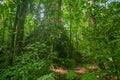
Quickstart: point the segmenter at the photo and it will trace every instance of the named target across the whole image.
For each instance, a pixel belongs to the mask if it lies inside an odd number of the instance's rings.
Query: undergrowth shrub
[[[95,74],[91,73],[86,73],[88,74],[84,74],[81,78],[81,80],[100,80],[98,79],[97,79]]]
[[[51,72],[50,69],[50,61],[46,60],[37,59],[35,56],[37,55],[33,54],[23,54],[23,55],[16,57],[16,64],[14,66],[10,66],[7,68],[1,70],[0,79],[1,80],[36,80],[36,79],[40,80],[39,78],[43,76],[44,78],[47,77],[51,77],[51,80],[54,80],[55,76],[56,75],[52,75],[55,74]],[[47,79],[40,79],[43,80],[49,80]]]
[[[65,76],[66,80],[74,80],[76,76],[74,71],[73,70],[69,70],[67,74]]]

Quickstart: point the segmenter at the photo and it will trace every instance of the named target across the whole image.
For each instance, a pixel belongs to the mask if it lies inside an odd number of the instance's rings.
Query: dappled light
[[[120,22],[120,0],[0,0],[0,80],[120,80]]]

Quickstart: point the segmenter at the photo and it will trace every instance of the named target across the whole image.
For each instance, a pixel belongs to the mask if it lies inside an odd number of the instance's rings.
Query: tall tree
[[[28,5],[28,0],[22,0],[20,1],[22,2],[18,1],[22,4],[20,5],[18,11],[19,9],[18,14],[15,15],[18,16],[17,22],[16,26],[17,26],[16,36],[16,40],[14,53],[18,55],[19,54],[21,54],[24,40],[24,27],[25,19],[27,11]]]

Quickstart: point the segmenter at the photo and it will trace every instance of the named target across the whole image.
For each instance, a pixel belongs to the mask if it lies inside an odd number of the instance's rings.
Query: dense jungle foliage
[[[0,80],[120,80],[120,0],[0,0]]]

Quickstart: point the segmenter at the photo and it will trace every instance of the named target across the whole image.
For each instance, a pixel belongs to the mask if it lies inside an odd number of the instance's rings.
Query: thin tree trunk
[[[72,43],[71,45],[72,41],[72,14],[71,16],[72,12],[71,14],[72,9],[71,11],[72,5],[71,7],[72,3],[70,1],[69,6],[69,12],[70,22],[70,26],[69,24],[70,28],[70,40],[69,44],[70,42],[69,47],[69,53],[68,57],[73,56],[72,53]]]
[[[4,47],[5,38],[4,40],[5,35],[5,31],[6,21],[4,14],[2,18],[3,18],[3,23],[2,36],[2,44]]]
[[[28,0],[22,0],[22,4],[20,8],[19,17],[17,25],[18,25],[17,28],[16,42],[15,47],[15,53],[16,55],[21,54],[23,45],[24,32],[24,28],[25,18],[28,6]]]
[[[18,5],[16,9],[16,15],[13,28],[12,32],[11,41],[11,48],[12,58],[11,62],[12,60],[11,64],[14,64],[15,52],[14,54],[15,48],[15,38],[17,30],[16,32],[16,30],[18,22],[18,18],[20,7],[20,5]],[[18,1],[18,3],[19,3],[19,2]]]
[[[12,48],[11,52],[14,53],[15,40],[16,30],[17,25],[18,21],[18,15],[20,7],[18,4],[16,11],[16,15],[13,28],[12,32],[12,36],[11,40],[12,38],[11,43],[11,48]]]

